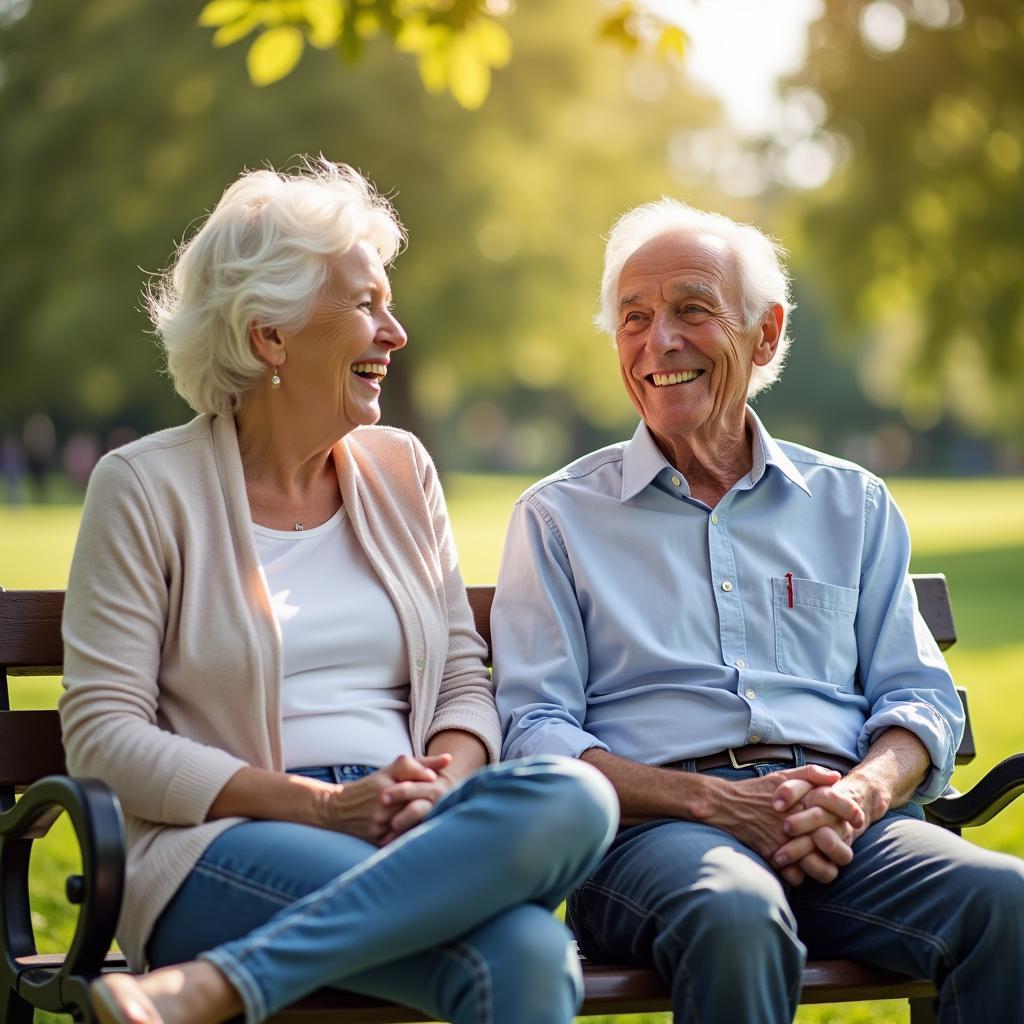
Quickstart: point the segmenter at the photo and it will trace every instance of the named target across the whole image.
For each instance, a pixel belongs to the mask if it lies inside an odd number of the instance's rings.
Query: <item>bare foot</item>
[[[90,989],[90,1000],[101,1024],[162,1024],[160,1015],[151,1001],[141,988],[136,977],[128,974],[112,973],[94,981]]]
[[[106,974],[91,987],[92,1003],[102,1024],[217,1024],[241,1013],[243,1004],[235,988],[221,971],[208,961],[193,961],[188,963],[158,969],[144,975]]]

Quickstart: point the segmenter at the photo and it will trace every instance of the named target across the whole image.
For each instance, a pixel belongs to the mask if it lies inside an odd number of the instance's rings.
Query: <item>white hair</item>
[[[248,335],[251,324],[297,331],[309,320],[328,275],[330,260],[345,254],[352,246],[364,240],[372,244],[387,266],[404,246],[405,233],[391,205],[355,169],[320,158],[315,161],[306,159],[294,174],[269,170],[247,171],[229,187],[198,231],[178,248],[170,267],[146,287],[145,304],[166,353],[167,367],[177,391],[196,412],[234,413],[253,384],[268,371],[266,364],[253,352]]]
[[[638,206],[626,212],[614,223],[607,240],[599,310],[595,318],[596,325],[614,338],[616,330],[619,279],[626,262],[644,244],[661,235],[680,232],[690,235],[709,234],[722,239],[735,258],[739,276],[742,314],[748,331],[758,325],[774,304],[783,308],[783,325],[775,355],[767,365],[753,367],[747,395],[751,398],[773,384],[780,377],[791,341],[787,330],[789,313],[794,307],[790,293],[788,275],[784,266],[785,252],[781,245],[753,226],[739,223],[719,214],[703,211],[671,198],[665,197],[658,201]]]

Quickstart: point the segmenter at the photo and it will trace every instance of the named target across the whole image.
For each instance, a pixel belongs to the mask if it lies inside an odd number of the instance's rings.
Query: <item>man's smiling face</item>
[[[766,340],[761,324],[748,328],[743,317],[737,261],[722,239],[708,234],[668,233],[652,239],[635,251],[623,267],[618,286],[616,340],[622,377],[629,397],[663,449],[677,441],[700,434],[713,442],[717,433],[743,417],[752,368],[771,360],[775,345]]]

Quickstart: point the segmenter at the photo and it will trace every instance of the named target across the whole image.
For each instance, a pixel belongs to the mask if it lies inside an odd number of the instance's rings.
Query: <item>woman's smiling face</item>
[[[279,368],[290,394],[311,407],[319,407],[337,422],[339,436],[358,426],[375,424],[381,417],[379,402],[382,382],[388,371],[391,355],[406,344],[407,334],[390,310],[391,294],[388,277],[379,255],[370,243],[362,241],[330,262],[330,270],[311,317],[299,331],[279,331],[286,346],[286,362]]]

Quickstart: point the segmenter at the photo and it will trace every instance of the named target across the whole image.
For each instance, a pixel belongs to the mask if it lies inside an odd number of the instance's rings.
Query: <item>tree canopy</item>
[[[800,198],[801,246],[816,255],[816,280],[827,295],[848,346],[861,351],[862,381],[874,401],[902,410],[911,423],[926,428],[950,412],[978,433],[1024,437],[1024,406],[1019,397],[1024,374],[1024,14],[1010,0],[918,0],[857,2],[830,5],[812,32],[810,61],[799,82],[817,89],[828,99],[829,113],[823,129],[840,138],[846,158],[834,180],[817,194]]]

